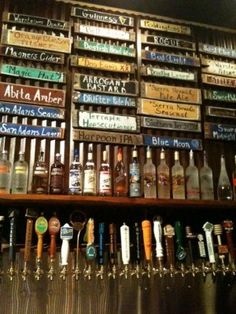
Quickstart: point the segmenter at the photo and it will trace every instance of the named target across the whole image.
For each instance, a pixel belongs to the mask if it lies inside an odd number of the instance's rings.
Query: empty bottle
[[[214,200],[214,191],[213,178],[213,174],[212,170],[209,166],[207,160],[206,152],[204,150],[204,162],[203,166],[200,170],[200,187],[201,199],[204,200]]]
[[[144,185],[144,198],[156,198],[156,168],[152,161],[151,150],[149,146],[148,145],[146,152],[146,162],[144,165],[143,169]]]
[[[199,178],[199,173],[198,169],[195,165],[193,153],[192,149],[189,154],[189,165],[186,169],[185,173],[186,187],[186,193],[187,199],[190,199],[195,200],[200,199],[200,195]]]
[[[24,152],[19,151],[19,159],[15,162],[13,167],[12,182],[12,193],[15,194],[25,194],[27,193],[28,175],[28,164],[25,160],[25,156]]]
[[[232,188],[227,172],[225,162],[225,158],[223,154],[221,156],[221,163],[220,174],[217,187],[217,194],[218,200],[232,200],[233,196]]]
[[[9,194],[10,193],[11,181],[11,169],[12,167],[10,162],[8,159],[8,151],[4,150],[3,150],[0,155],[0,194],[5,194],[5,193]]]

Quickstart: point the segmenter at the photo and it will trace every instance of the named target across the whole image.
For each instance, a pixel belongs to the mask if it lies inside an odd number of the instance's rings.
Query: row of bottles
[[[102,156],[102,160],[97,174],[97,170],[93,156],[93,147],[90,143],[88,150],[88,155],[84,168],[79,160],[79,154],[76,149],[75,155],[69,171],[69,186],[68,193],[78,195],[122,196],[139,197],[143,196],[147,198],[173,199],[214,200],[214,194],[213,173],[207,162],[207,157],[204,151],[204,164],[199,171],[195,164],[193,150],[189,154],[189,165],[185,170],[180,163],[178,150],[174,152],[174,164],[170,170],[166,162],[165,156],[165,152],[162,148],[160,155],[160,163],[157,167],[153,164],[150,146],[146,150],[146,161],[142,168],[139,161],[137,148],[133,147],[132,156],[128,171],[124,162],[122,148],[118,147],[117,158],[117,162],[112,172],[112,170],[108,161],[108,152],[103,149]],[[66,193],[65,185],[64,181],[65,177],[65,167],[61,160],[61,155],[56,153],[55,162],[51,165],[50,174],[44,159],[44,152],[41,151],[38,159],[35,164],[33,171],[32,193],[41,194],[62,194]],[[19,158],[13,166],[13,171],[10,163],[7,159],[7,151],[3,151],[1,155],[0,164],[0,193],[8,193],[19,194],[23,194],[27,193],[28,185],[28,164],[25,160],[23,151],[19,153]],[[224,156],[221,154],[221,165],[217,188],[217,198],[220,200],[232,200],[236,189],[235,173],[232,184],[229,179],[226,169]],[[141,187],[143,179],[143,194]]]

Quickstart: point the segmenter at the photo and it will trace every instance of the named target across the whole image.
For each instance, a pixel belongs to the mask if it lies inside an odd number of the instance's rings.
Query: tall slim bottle
[[[32,189],[32,193],[39,194],[47,194],[48,192],[48,181],[49,179],[48,166],[45,161],[44,154],[44,153],[41,149],[39,156],[34,165],[33,172]]]
[[[164,149],[162,149],[160,155],[160,163],[158,167],[157,168],[157,188],[158,198],[163,199],[170,199],[170,170],[168,165],[166,164],[165,153]]]
[[[131,162],[129,166],[129,193],[130,197],[140,197],[141,195],[141,181],[140,164],[138,158],[138,152],[136,146],[134,146],[132,153],[132,158]]]
[[[81,195],[82,193],[83,175],[83,168],[81,162],[80,164],[79,155],[79,151],[77,150],[75,150],[74,154],[74,158],[70,166],[69,175],[69,189],[68,193],[74,195]]]
[[[217,187],[217,192],[218,200],[232,200],[233,196],[232,188],[227,172],[225,162],[225,158],[223,154],[221,156],[221,163],[220,174]]]
[[[89,144],[87,160],[85,165],[84,168],[84,173],[83,194],[86,195],[96,195],[97,191],[96,169],[95,164],[93,158],[93,148],[92,144]]]
[[[200,194],[199,177],[199,173],[198,169],[195,165],[193,153],[192,149],[189,154],[189,165],[186,169],[185,173],[186,187],[186,193],[187,199],[198,200],[200,199]]]
[[[207,160],[206,152],[204,150],[204,162],[203,166],[200,170],[200,187],[201,199],[204,200],[214,200],[214,191],[213,178],[213,174],[212,170],[209,166]]]
[[[25,156],[24,152],[19,151],[19,159],[15,162],[13,167],[12,182],[12,193],[15,194],[25,194],[27,193],[28,175],[28,164],[25,160]]]
[[[184,169],[179,160],[179,153],[180,152],[176,151],[174,153],[174,160],[175,162],[171,170],[172,180],[172,195],[173,199],[185,199],[185,184]]]
[[[63,194],[64,192],[64,185],[65,171],[65,167],[63,163],[61,161],[61,154],[57,153],[56,153],[54,162],[51,166],[50,181],[50,194]]]
[[[112,189],[111,174],[111,170],[107,157],[107,152],[108,151],[104,150],[102,156],[103,154],[102,162],[100,166],[99,173],[99,195],[102,196],[111,196],[112,194]]]
[[[8,151],[4,150],[0,153],[0,194],[8,194],[10,193],[11,183],[11,174],[12,166],[9,160],[8,159]]]
[[[143,169],[144,185],[144,198],[156,198],[156,168],[152,161],[151,150],[149,146],[148,145],[146,152],[146,162],[144,165]]]
[[[126,168],[123,161],[123,152],[121,147],[118,147],[117,156],[117,162],[114,169],[113,176],[113,195],[116,196],[127,196],[128,192],[127,179],[127,175]]]

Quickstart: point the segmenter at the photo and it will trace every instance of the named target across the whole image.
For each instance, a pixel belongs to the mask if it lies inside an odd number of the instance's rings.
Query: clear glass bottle
[[[204,162],[203,166],[200,170],[200,187],[201,199],[204,200],[214,200],[214,191],[213,178],[213,174],[212,170],[209,166],[207,160],[206,152],[204,150]]]
[[[236,200],[236,154],[234,157],[234,167],[232,177],[232,182],[233,188],[234,200]]]
[[[144,198],[156,198],[156,168],[152,161],[151,149],[148,145],[146,152],[146,162],[144,165],[143,169],[144,185]]]
[[[193,151],[191,150],[189,154],[189,164],[185,171],[186,189],[186,193],[187,199],[198,200],[200,199],[200,194],[199,177],[199,173],[198,169],[195,165]]]
[[[45,161],[44,156],[44,152],[42,151],[41,150],[38,158],[34,165],[33,171],[32,188],[32,193],[39,194],[48,194],[48,178],[49,180],[48,166]]]
[[[232,188],[227,172],[225,162],[225,158],[223,154],[221,156],[221,163],[220,174],[217,187],[217,194],[218,200],[232,200],[233,196]]]
[[[57,153],[56,152],[55,158],[55,162],[51,165],[50,182],[50,194],[63,194],[64,192],[64,185],[65,171],[65,167],[63,163],[61,161],[61,154]]]
[[[12,166],[9,160],[8,159],[8,151],[4,150],[0,153],[0,194],[5,194],[5,193],[9,194],[10,193],[11,183],[11,174]]]
[[[111,196],[112,194],[112,188],[111,173],[111,169],[108,160],[107,156],[107,152],[105,149],[102,154],[102,162],[100,166],[99,173],[99,183],[98,194],[101,196]]]
[[[128,192],[127,181],[127,175],[126,168],[123,161],[123,152],[121,147],[118,147],[117,156],[117,162],[114,169],[113,176],[113,195],[116,196],[127,196]]]
[[[79,150],[75,149],[74,154],[74,158],[70,166],[69,173],[69,189],[68,193],[74,195],[82,195],[83,174],[83,168],[81,162],[80,164],[79,155]]]
[[[163,199],[170,199],[170,170],[168,165],[166,164],[165,153],[164,149],[162,149],[160,155],[160,163],[158,167],[157,168],[157,188],[158,198]]]
[[[84,167],[84,173],[83,194],[86,195],[96,195],[97,191],[96,169],[95,164],[93,158],[93,148],[92,144],[89,144],[88,150],[88,154],[86,163]]]
[[[185,184],[184,169],[179,160],[179,153],[180,152],[176,151],[174,153],[174,160],[175,162],[171,170],[172,180],[172,195],[173,199],[185,199]]]
[[[25,194],[27,193],[28,175],[28,164],[25,160],[25,156],[24,152],[19,151],[19,158],[14,164],[13,169],[12,180],[12,184],[11,188],[12,190],[12,194]]]
[[[132,158],[131,162],[129,166],[129,196],[132,197],[140,197],[141,195],[141,183],[140,164],[138,158],[138,152],[136,146],[134,146],[132,153]]]

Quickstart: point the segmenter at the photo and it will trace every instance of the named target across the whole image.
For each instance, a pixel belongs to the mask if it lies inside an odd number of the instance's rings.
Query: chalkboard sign
[[[127,81],[119,79],[115,79],[108,77],[102,77],[90,75],[78,74],[76,73],[74,77],[74,89],[84,90],[89,91],[102,93],[115,94],[132,95],[136,95],[137,93],[137,82],[135,81]]]
[[[169,47],[181,49],[190,50],[195,50],[195,44],[192,42],[174,38],[165,37],[161,36],[149,35],[142,35],[142,41],[143,43],[152,44],[159,46]]]
[[[236,125],[229,124],[213,123],[205,122],[204,125],[205,134],[205,138],[210,139],[226,141],[236,141]]]
[[[141,19],[140,24],[141,27],[144,28],[156,30],[160,31],[176,33],[180,34],[191,35],[191,31],[190,27],[182,25],[177,24],[173,24],[162,22],[150,20]]]
[[[235,59],[236,57],[236,50],[234,49],[226,48],[203,43],[199,43],[199,51],[208,54],[210,54],[225,57],[231,58]]]
[[[196,77],[195,73],[191,72],[187,72],[174,70],[170,70],[168,69],[150,66],[142,66],[141,68],[141,72],[143,75],[150,76],[161,77],[178,80],[192,81],[196,81]]]
[[[217,101],[230,102],[236,102],[236,93],[231,92],[227,91],[215,90],[204,90],[203,93],[205,99]]]
[[[236,75],[236,64],[232,63],[214,60],[207,59],[205,58],[201,58],[201,62],[203,66],[202,68],[202,72],[207,73],[211,73],[219,75],[226,76],[235,77]]]
[[[219,107],[207,106],[206,109],[206,115],[216,117],[227,118],[236,119],[236,109],[226,108]]]
[[[234,88],[236,87],[236,79],[222,76],[216,76],[208,74],[202,74],[202,82],[206,84],[221,86],[229,87]]]

